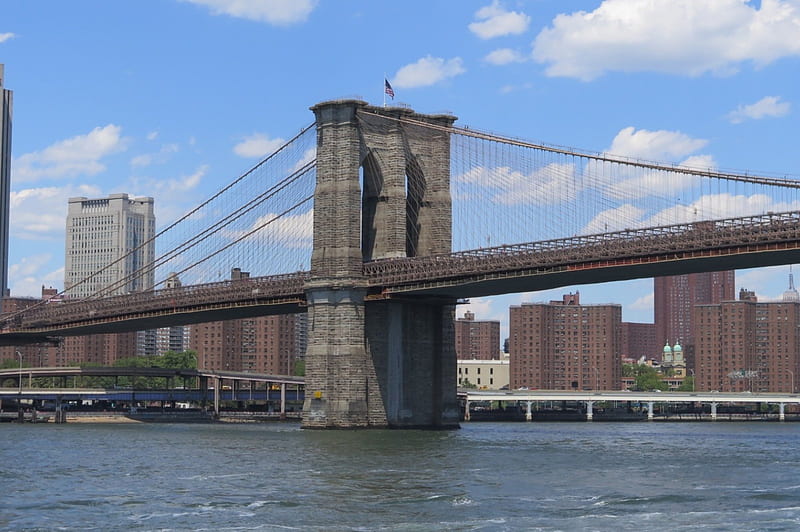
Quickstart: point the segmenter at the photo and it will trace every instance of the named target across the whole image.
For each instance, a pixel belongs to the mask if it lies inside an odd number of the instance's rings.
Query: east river
[[[756,422],[634,423],[465,423],[458,431],[307,431],[292,423],[260,424],[0,424],[0,530],[404,530],[636,530],[798,530],[800,523],[800,423]]]

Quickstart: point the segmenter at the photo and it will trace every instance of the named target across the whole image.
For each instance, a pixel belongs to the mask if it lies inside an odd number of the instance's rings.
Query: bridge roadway
[[[574,284],[584,284],[667,275],[777,265],[800,261],[800,212],[789,212],[615,232],[422,257],[379,260],[365,263],[363,272],[369,287],[368,300],[411,297],[455,299],[541,290]],[[41,305],[5,322],[0,337],[0,346],[40,341],[49,336],[64,336],[129,331],[262,315],[305,312],[305,288],[310,272],[296,272],[278,276],[260,277],[167,289],[104,298]]]
[[[586,403],[587,420],[591,420],[593,415],[592,409],[595,402],[609,401],[646,403],[648,407],[648,419],[653,419],[653,404],[658,403],[696,403],[711,404],[711,419],[717,419],[717,405],[724,403],[762,403],[779,405],[779,419],[784,420],[785,404],[800,404],[800,394],[772,393],[693,392],[640,392],[618,391],[567,391],[533,390],[497,391],[479,390],[462,390],[458,394],[467,401],[465,411],[468,418],[469,410],[469,403],[479,401],[521,402],[526,404],[526,419],[530,420],[532,415],[531,408],[532,404],[537,402],[566,401]]]

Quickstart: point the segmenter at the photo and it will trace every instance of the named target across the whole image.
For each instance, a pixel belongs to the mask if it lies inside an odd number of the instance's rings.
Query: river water
[[[800,423],[647,423],[466,423],[457,431],[306,431],[294,423],[258,424],[0,424],[0,530],[489,530],[797,530],[800,526]]]

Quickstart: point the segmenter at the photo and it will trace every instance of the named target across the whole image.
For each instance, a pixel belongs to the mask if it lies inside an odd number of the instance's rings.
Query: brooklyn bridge
[[[422,114],[401,107],[375,107],[358,100],[337,100],[312,106],[315,120],[289,142],[188,213],[164,227],[148,245],[155,245],[156,258],[126,278],[108,282],[123,256],[79,282],[94,295],[84,299],[57,298],[6,317],[0,337],[2,343],[38,342],[49,337],[128,331],[271,314],[307,312],[309,325],[303,426],[310,428],[393,427],[454,427],[458,422],[453,321],[456,303],[467,298],[546,289],[569,285],[792,263],[800,259],[800,182],[786,177],[757,175],[637,160],[526,141],[455,125],[456,116]],[[221,280],[233,267],[252,272],[247,278]],[[141,279],[148,279],[148,290],[131,292]],[[181,287],[167,283],[179,277]]]

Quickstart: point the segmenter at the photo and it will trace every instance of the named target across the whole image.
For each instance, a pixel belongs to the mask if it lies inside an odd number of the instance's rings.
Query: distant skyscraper
[[[2,297],[8,295],[8,264],[9,230],[10,186],[10,180],[12,125],[13,92],[4,88],[4,65],[0,63],[0,305],[2,305]]]
[[[701,304],[717,304],[735,299],[735,271],[725,271],[721,272],[707,272],[674,276],[658,277],[654,279],[654,317],[657,345],[680,343],[683,347],[688,367],[692,369],[694,362],[694,343],[695,332],[693,324],[693,306]]]
[[[154,261],[154,246],[152,239],[155,233],[155,219],[153,211],[153,198],[147,197],[129,199],[128,194],[112,194],[108,198],[88,199],[84,197],[70,198],[66,226],[65,290],[68,297],[87,297],[111,285],[118,284],[109,294],[122,294],[150,289],[154,283],[154,274],[152,270],[142,277],[128,278],[133,273]],[[112,262],[114,265],[94,275]]]

